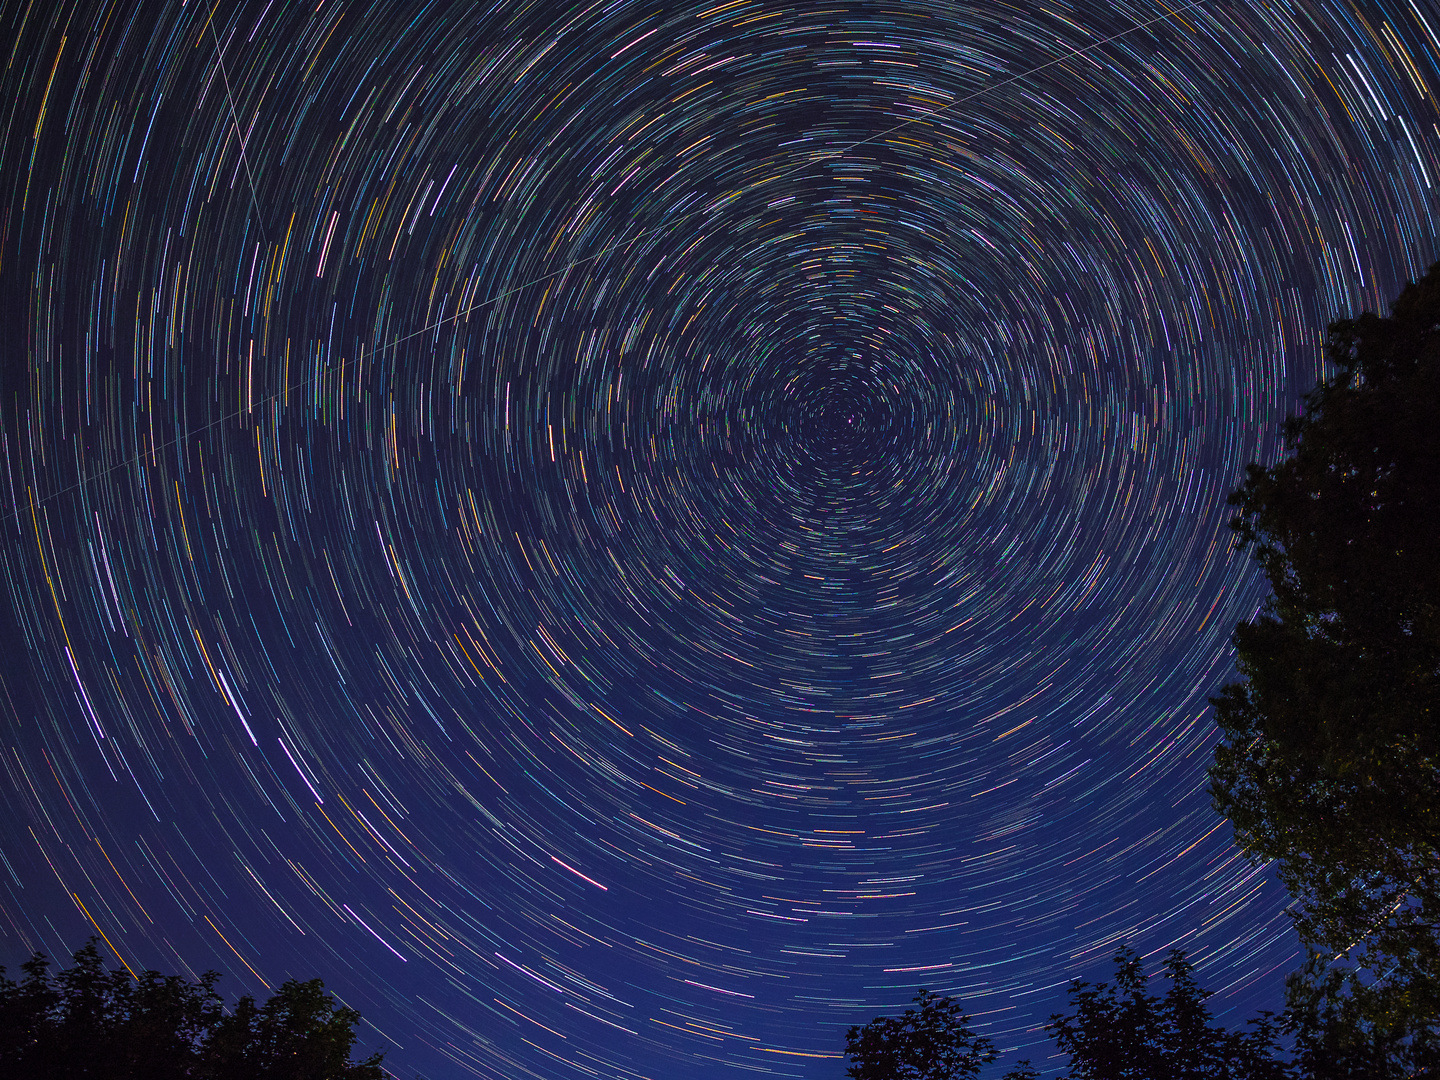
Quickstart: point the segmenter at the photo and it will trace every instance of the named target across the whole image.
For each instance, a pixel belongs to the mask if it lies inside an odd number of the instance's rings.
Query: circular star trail
[[[1325,324],[1388,301],[1438,254],[1440,12],[1417,3],[836,4],[218,2],[5,4],[0,274],[3,279],[4,696],[3,959],[70,952],[94,933],[136,970],[225,971],[231,993],[317,975],[366,1017],[363,1039],[403,1075],[504,1077],[837,1076],[845,1029],[928,988],[962,997],[981,1031],[1044,1062],[1044,1023],[1073,977],[1104,978],[1114,947],[1187,948],[1230,1022],[1270,1005],[1298,953],[1277,884],[1237,855],[1204,790],[1213,732],[1206,701],[1233,671],[1227,635],[1263,601],[1262,582],[1230,543],[1225,498],[1250,460],[1274,459],[1284,418],[1321,376]]]

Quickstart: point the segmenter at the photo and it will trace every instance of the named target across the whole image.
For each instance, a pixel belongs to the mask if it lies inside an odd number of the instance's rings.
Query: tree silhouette
[[[993,1061],[997,1055],[989,1038],[973,1034],[969,1027],[970,1019],[958,1001],[921,989],[914,999],[915,1005],[899,1017],[877,1017],[864,1027],[852,1027],[847,1034],[846,1054],[852,1060],[846,1071],[851,1080],[960,1080],[977,1076],[982,1065]]]
[[[1193,967],[1180,949],[1172,952],[1163,964],[1171,986],[1162,998],[1149,993],[1141,959],[1132,951],[1122,948],[1115,956],[1115,984],[1072,982],[1070,992],[1072,1014],[1053,1014],[1047,1027],[1061,1051],[1069,1056],[1069,1080],[1282,1080],[1291,1075],[1287,1064],[1274,1056],[1280,1025],[1265,1012],[1243,1032],[1232,1032],[1212,1023],[1204,992],[1193,978]]]
[[[1274,592],[1261,615],[1234,631],[1241,681],[1225,687],[1213,702],[1224,739],[1210,773],[1214,806],[1234,823],[1237,842],[1258,862],[1277,860],[1281,878],[1297,900],[1294,918],[1304,941],[1333,956],[1346,954],[1371,976],[1351,983],[1349,997],[1364,1016],[1386,1027],[1440,1016],[1440,656],[1440,268],[1403,290],[1387,318],[1368,313],[1330,324],[1327,355],[1338,372],[1307,396],[1304,412],[1286,425],[1288,456],[1270,469],[1252,463],[1245,482],[1231,497],[1239,542],[1251,547]]]
[[[358,1063],[350,1062],[359,1012],[337,1007],[319,979],[287,982],[260,1008],[248,995],[227,1015],[214,988],[220,975],[208,971],[197,983],[147,970],[136,979],[127,969],[106,971],[94,938],[73,956],[74,966],[51,976],[48,958],[38,952],[21,967],[25,977],[17,984],[0,966],[0,1075],[9,1080],[383,1080],[380,1053]]]

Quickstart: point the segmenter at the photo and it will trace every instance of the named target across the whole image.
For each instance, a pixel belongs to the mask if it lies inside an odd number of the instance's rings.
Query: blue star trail
[[[845,1030],[928,989],[961,997],[981,1033],[1055,1071],[1043,1025],[1073,977],[1106,978],[1114,948],[1187,948],[1226,1023],[1272,1007],[1300,953],[1274,875],[1239,856],[1205,789],[1214,731],[1207,700],[1234,672],[1229,632],[1264,601],[1263,581],[1230,540],[1226,499],[1250,460],[1275,460],[1284,420],[1321,376],[1326,323],[1386,303],[1440,255],[1440,12],[1430,0],[1060,3],[466,3],[23,1],[0,4],[8,45],[0,97],[0,761],[0,961],[68,955],[92,934],[134,970],[224,971],[229,994],[317,976],[365,1017],[361,1040],[401,1076],[502,1079],[838,1078]]]

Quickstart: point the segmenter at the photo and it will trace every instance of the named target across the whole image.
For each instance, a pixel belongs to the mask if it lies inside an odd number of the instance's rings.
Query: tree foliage
[[[1440,1074],[1440,1017],[1415,1015],[1412,1009],[1377,1008],[1372,989],[1374,983],[1361,978],[1363,972],[1351,966],[1337,966],[1330,957],[1312,954],[1310,962],[1287,978],[1286,1028],[1294,1037],[1296,1072],[1306,1080],[1403,1080]],[[1389,986],[1383,998],[1393,997],[1394,988]]]
[[[851,1080],[961,1080],[979,1075],[980,1068],[998,1056],[990,1039],[973,1033],[969,1027],[970,1019],[959,1002],[922,989],[916,994],[914,1006],[899,1017],[877,1017],[863,1027],[851,1027],[847,1035],[846,1055],[852,1060],[846,1071]]]
[[[1053,1014],[1047,1027],[1061,1051],[1069,1056],[1069,1080],[1282,1080],[1290,1075],[1287,1063],[1276,1057],[1279,1023],[1268,1013],[1251,1022],[1247,1031],[1231,1032],[1213,1023],[1205,1000],[1209,993],[1199,988],[1183,951],[1173,951],[1163,965],[1171,986],[1162,998],[1149,993],[1141,959],[1126,948],[1115,955],[1115,983],[1094,985],[1078,980],[1070,985],[1071,1014]]]
[[[148,970],[135,979],[128,970],[106,970],[94,939],[74,955],[74,966],[51,975],[47,957],[38,953],[21,966],[24,977],[17,983],[0,966],[0,1076],[15,1080],[383,1080],[380,1053],[356,1064],[350,1061],[359,1014],[353,1009],[337,1007],[319,979],[287,982],[261,1007],[247,995],[227,1014],[215,989],[219,974],[209,971],[196,983]]]
[[[1040,1073],[1033,1067],[1028,1059],[1022,1059],[1004,1074],[1001,1080],[1040,1080]]]
[[[1370,313],[1330,324],[1327,353],[1337,373],[1307,396],[1304,412],[1286,425],[1288,456],[1272,468],[1250,465],[1245,483],[1231,496],[1238,539],[1251,547],[1274,592],[1260,616],[1234,631],[1241,681],[1224,688],[1214,703],[1223,738],[1210,773],[1215,806],[1235,825],[1237,840],[1256,861],[1276,860],[1283,881],[1296,898],[1295,919],[1303,940],[1334,955],[1360,950],[1351,959],[1375,977],[1355,984],[1354,1006],[1385,1027],[1440,1014],[1440,770],[1435,705],[1440,684],[1440,390],[1440,268],[1439,263],[1422,280],[1406,288],[1385,318]]]
[[[1114,983],[1071,982],[1069,1012],[1053,1014],[1046,1027],[1061,1053],[1069,1057],[1065,1080],[1415,1080],[1440,1074],[1440,1017],[1426,1023],[1377,1021],[1369,1015],[1357,973],[1315,960],[1287,979],[1287,1009],[1278,1016],[1265,1011],[1237,1031],[1215,1023],[1184,951],[1173,950],[1161,967],[1170,984],[1163,996],[1151,992],[1141,958],[1124,947],[1116,953]],[[878,1017],[864,1028],[852,1027],[846,1039],[851,1080],[946,1080],[975,1077],[998,1056],[990,1039],[973,1034],[958,1002],[921,991],[914,1007],[899,1017]],[[1040,1074],[1026,1059],[1015,1063],[999,1080],[1038,1080]]]

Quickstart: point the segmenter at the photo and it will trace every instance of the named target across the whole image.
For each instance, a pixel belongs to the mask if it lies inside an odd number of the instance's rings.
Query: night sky
[[[1042,1027],[1072,978],[1107,979],[1115,946],[1188,949],[1228,1024],[1271,1006],[1300,954],[1274,874],[1238,855],[1204,788],[1215,732],[1206,699],[1234,674],[1229,633],[1264,601],[1265,582],[1230,542],[1225,498],[1250,460],[1275,460],[1283,421],[1320,377],[1326,323],[1388,302],[1440,254],[1440,8],[1431,0],[1231,0],[1052,3],[494,2],[47,2],[0,4],[7,53],[0,79],[0,759],[0,959],[12,968],[37,948],[62,959],[95,933],[129,966],[193,975],[217,967],[231,995],[316,976],[365,1016],[362,1042],[405,1078],[839,1078],[845,1028],[905,1004],[919,986],[958,996],[996,1045],[1059,1069]]]

